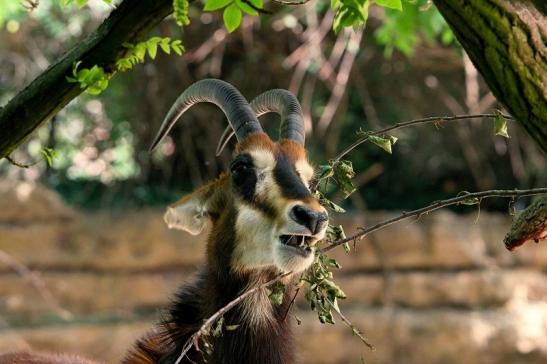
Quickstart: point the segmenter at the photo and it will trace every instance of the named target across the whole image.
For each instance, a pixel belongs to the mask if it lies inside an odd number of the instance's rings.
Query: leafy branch
[[[320,250],[321,254],[327,252],[340,245],[346,244],[350,242],[356,242],[372,232],[379,230],[395,223],[413,217],[419,218],[431,212],[447,206],[463,204],[468,205],[480,205],[482,199],[495,197],[508,198],[517,198],[527,196],[547,194],[547,188],[534,188],[536,189],[516,190],[489,190],[472,193],[464,192],[455,197],[449,199],[436,201],[429,205],[409,212],[405,212],[395,217],[366,228],[361,228],[359,233],[352,236],[334,241]]]
[[[423,124],[434,124],[438,126],[445,122],[449,122],[461,120],[465,120],[479,118],[495,118],[494,133],[508,138],[507,131],[506,120],[513,120],[512,116],[497,112],[495,113],[474,114],[468,115],[442,116],[428,117],[397,123],[385,128],[376,131],[368,132],[359,132],[362,136],[335,157],[334,161],[339,161],[350,152],[358,146],[367,141],[369,141],[381,147],[385,150],[391,153],[391,146],[394,145],[397,140],[394,136],[383,137],[378,136],[383,135],[393,130]]]

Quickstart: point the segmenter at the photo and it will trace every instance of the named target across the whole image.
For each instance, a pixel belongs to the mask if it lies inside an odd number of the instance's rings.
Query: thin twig
[[[297,297],[301,287],[298,287],[295,291],[293,297],[289,303],[289,304],[286,311],[285,312],[281,321],[285,321],[285,320]]]
[[[383,134],[390,131],[407,127],[413,125],[431,123],[440,123],[448,121],[452,121],[477,118],[494,118],[501,115],[503,118],[513,120],[512,116],[500,113],[499,114],[493,113],[488,113],[486,114],[458,115],[452,116],[441,116],[416,119],[404,122],[397,123],[386,128],[371,132],[360,138],[353,143],[339,154],[334,160],[338,161],[355,148],[369,139],[370,136],[375,135]]]
[[[174,364],[179,364],[193,346],[199,349],[198,342],[201,336],[207,333],[211,326],[227,312],[237,305],[247,297],[257,291],[268,287],[293,273],[290,271],[279,275],[267,282],[250,289],[231,301],[208,318],[202,325],[197,332],[194,333],[187,341],[183,347],[181,353]]]
[[[336,305],[327,298],[325,296],[325,298],[329,303],[345,324],[351,329],[352,329],[353,334],[359,337],[359,338],[369,349],[374,351],[375,347],[370,343],[368,341],[363,335],[359,329],[348,319],[342,313]]]
[[[467,200],[476,199],[479,205],[482,199],[494,197],[511,198],[535,195],[547,194],[547,188],[534,188],[536,189],[516,190],[491,190],[461,194],[455,197],[449,199],[437,201],[425,207],[408,212],[403,212],[402,214],[390,219],[376,224],[370,227],[360,229],[360,232],[350,237],[344,239],[340,239],[321,249],[321,253],[326,252],[338,246],[352,241],[355,242],[359,239],[359,240],[370,233],[388,226],[392,224],[415,216],[419,218],[423,215],[447,206],[459,204]]]
[[[26,169],[38,163],[38,161],[34,162],[30,164],[26,164],[20,163],[14,160],[9,156],[5,156],[4,158],[11,164],[20,168],[24,168]]]
[[[30,282],[36,289],[49,306],[60,316],[64,319],[68,320],[68,319],[72,318],[72,313],[63,308],[51,292],[47,287],[43,279],[36,273],[10,255],[0,249],[0,262],[14,270],[17,274]]]

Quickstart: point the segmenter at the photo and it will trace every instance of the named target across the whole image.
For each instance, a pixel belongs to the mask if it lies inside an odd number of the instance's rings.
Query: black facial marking
[[[241,154],[234,159],[230,166],[234,189],[245,201],[251,203],[253,200],[255,194],[257,179],[257,175],[251,155],[245,154]]]
[[[311,192],[306,187],[300,178],[293,164],[283,155],[278,155],[276,161],[276,165],[274,169],[274,177],[284,196],[291,199],[303,199],[311,196]]]

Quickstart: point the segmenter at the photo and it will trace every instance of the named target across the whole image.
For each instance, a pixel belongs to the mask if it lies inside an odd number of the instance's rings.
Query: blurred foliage
[[[173,130],[162,146],[152,156],[146,151],[169,105],[188,84],[205,77],[218,77],[234,84],[249,98],[271,88],[290,88],[297,93],[309,118],[307,145],[312,162],[327,165],[329,160],[359,137],[357,132],[376,130],[393,123],[426,116],[476,112],[469,89],[475,86],[477,103],[490,105],[489,111],[497,107],[480,78],[466,74],[462,54],[441,16],[427,1],[402,2],[402,11],[396,10],[398,1],[377,1],[367,11],[367,27],[342,97],[326,132],[320,132],[317,123],[324,113],[334,92],[321,57],[332,63],[335,73],[329,77],[336,83],[344,59],[335,53],[350,48],[347,38],[351,31],[326,32],[319,45],[305,49],[309,31],[331,15],[331,21],[340,15],[329,13],[330,5],[341,11],[342,4],[354,2],[318,2],[298,7],[267,6],[275,9],[274,14],[240,18],[237,31],[227,35],[223,12],[204,12],[201,4],[195,3],[187,10],[178,0],[179,10],[174,18],[162,23],[144,43],[128,46],[127,60],[132,71],[115,75],[99,96],[83,95],[72,102],[11,156],[19,162],[31,162],[43,158],[43,150],[55,150],[51,165],[42,162],[28,169],[18,169],[0,160],[0,176],[9,178],[41,181],[57,189],[70,203],[91,208],[150,206],[171,202],[182,192],[197,187],[227,168],[230,158],[229,147],[218,159],[213,152],[226,123],[221,112],[205,104],[193,108]],[[491,188],[530,188],[547,183],[545,160],[525,134],[513,122],[495,127],[498,132],[507,131],[512,138],[493,137],[491,122],[477,121],[456,124],[418,127],[394,132],[398,140],[390,155],[371,143],[364,144],[348,155],[355,174],[352,186],[329,185],[325,194],[342,208],[375,209],[412,209],[465,190],[472,191]],[[0,0],[0,105],[4,103],[74,44],[96,27],[114,6],[98,0],[89,0],[81,9],[75,4],[63,6],[63,0],[43,1],[31,12],[20,5],[26,2]],[[205,10],[224,9],[238,1],[205,1]],[[165,53],[177,52],[173,39],[184,40],[186,51],[182,58],[167,57]],[[262,117],[266,130],[273,136],[278,127],[275,116]],[[80,82],[90,76],[77,67],[72,77]],[[492,200],[487,207],[506,211],[505,202]],[[339,164],[333,172],[342,176],[350,172]],[[392,147],[394,139],[385,139],[375,144]],[[187,24],[186,15],[193,21],[182,30],[176,23]],[[359,191],[342,201],[354,187]],[[254,5],[261,8],[263,2],[255,0]]]

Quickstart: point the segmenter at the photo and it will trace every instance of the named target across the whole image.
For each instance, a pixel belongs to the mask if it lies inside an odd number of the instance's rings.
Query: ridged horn
[[[246,100],[237,89],[228,83],[217,79],[205,79],[195,83],[190,86],[180,95],[172,106],[165,118],[149,150],[153,151],[168,133],[182,114],[195,104],[203,102],[208,102],[217,105],[225,114],[231,127],[240,141],[251,133],[262,132],[261,126],[255,114]]]
[[[302,145],[305,143],[305,133],[303,113],[300,105],[296,97],[289,91],[282,89],[272,89],[261,94],[251,101],[250,105],[255,114],[259,117],[267,113],[273,112],[278,113],[281,117],[280,134],[280,138],[284,138],[292,140]],[[228,128],[226,128],[217,145],[216,154],[218,157],[234,133]]]
[[[289,91],[282,89],[272,89],[261,94],[251,101],[251,106],[254,112],[259,116],[270,112],[276,112],[281,116],[280,135],[280,139],[290,139],[302,145],[305,145],[305,133],[303,113],[300,105],[296,97]]]

